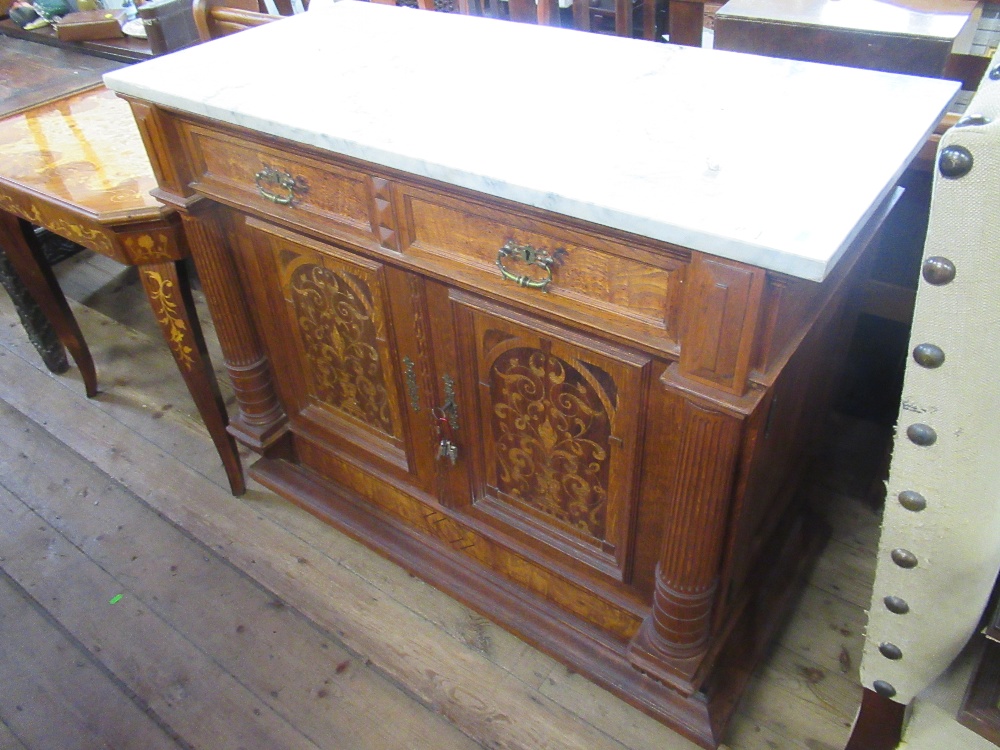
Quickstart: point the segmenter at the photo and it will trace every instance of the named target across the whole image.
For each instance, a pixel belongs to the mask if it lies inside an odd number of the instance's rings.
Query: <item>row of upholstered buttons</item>
[[[968,174],[973,165],[973,156],[969,150],[959,145],[951,145],[941,150],[938,161],[939,172],[945,178],[956,179]],[[956,268],[950,259],[934,256],[926,258],[922,267],[922,277],[929,284],[942,287],[955,279]],[[916,346],[912,353],[913,360],[921,367],[935,369],[944,364],[945,354],[941,347],[932,343],[924,343]],[[937,441],[937,434],[932,426],[922,423],[915,423],[908,426],[906,432],[907,438],[916,445],[924,447],[932,446]],[[926,497],[913,490],[904,490],[898,494],[897,499],[901,506],[911,512],[922,512],[927,506]],[[891,551],[890,556],[895,565],[905,569],[912,569],[918,565],[918,558],[912,551],[902,548],[896,548]],[[909,612],[909,603],[899,596],[889,595],[884,597],[883,604],[892,614],[903,615]],[[889,660],[900,660],[903,656],[902,650],[896,644],[886,641],[879,644],[879,653]],[[873,687],[878,694],[888,698],[895,696],[897,690],[889,683],[882,680],[874,680]],[[958,122],[955,127],[988,124],[989,119],[981,115],[968,115]],[[991,71],[991,78],[1000,80],[1000,65]]]

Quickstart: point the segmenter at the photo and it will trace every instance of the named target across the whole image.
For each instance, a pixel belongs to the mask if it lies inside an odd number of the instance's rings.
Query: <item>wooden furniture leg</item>
[[[228,419],[226,409],[207,355],[207,350],[190,291],[190,284],[183,260],[139,265],[139,275],[154,314],[184,380],[222,460],[233,494],[240,495],[245,492],[245,483],[236,443],[227,431]]]
[[[865,688],[861,708],[845,750],[893,750],[900,743],[906,705],[894,701],[877,693],[873,690]]]
[[[0,246],[4,247],[10,264],[55,331],[59,340],[69,351],[80,371],[88,398],[97,395],[97,378],[94,363],[81,331],[56,280],[28,223],[5,211],[0,211]]]
[[[56,374],[64,373],[70,368],[65,348],[59,340],[58,336],[39,306],[31,296],[13,268],[4,251],[0,247],[0,284],[4,287],[11,299],[29,339],[41,357],[47,369]]]

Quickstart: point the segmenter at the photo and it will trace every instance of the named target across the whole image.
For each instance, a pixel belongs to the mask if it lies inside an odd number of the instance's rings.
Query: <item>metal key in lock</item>
[[[447,458],[453,466],[456,464],[458,455],[458,445],[447,439],[442,439],[439,444],[437,459]]]
[[[458,444],[451,439],[459,429],[458,414],[458,408],[455,398],[454,381],[449,375],[445,374],[441,376],[444,383],[445,401],[443,405],[432,410],[437,424],[438,436],[441,438],[438,445],[437,460],[447,458],[453,467],[456,463],[458,458]]]

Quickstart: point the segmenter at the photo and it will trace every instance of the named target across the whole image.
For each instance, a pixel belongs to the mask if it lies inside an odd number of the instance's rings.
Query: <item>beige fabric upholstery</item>
[[[864,685],[871,688],[877,679],[895,688],[894,700],[907,703],[949,665],[975,630],[1000,568],[1000,264],[1000,83],[987,76],[966,112],[991,119],[990,123],[951,128],[943,137],[937,154],[949,147],[964,146],[973,156],[972,170],[964,176],[949,179],[936,172],[925,256],[942,256],[953,261],[956,271],[953,282],[935,286],[921,278],[909,348],[928,342],[942,348],[946,361],[938,368],[923,367],[909,358],[892,460],[875,583],[861,672]],[[928,425],[937,433],[936,443],[924,448],[907,438],[907,429],[916,422]],[[926,497],[926,508],[918,512],[905,509],[898,500],[899,492],[913,490]],[[902,568],[891,559],[895,549],[909,550],[917,559],[916,567]],[[910,607],[906,614],[892,614],[883,601],[886,596],[901,597]],[[883,643],[896,644],[903,657],[889,659],[879,649]],[[1000,65],[999,54],[989,71]]]

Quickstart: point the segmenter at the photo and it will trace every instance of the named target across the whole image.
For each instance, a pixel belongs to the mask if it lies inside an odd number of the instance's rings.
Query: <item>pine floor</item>
[[[201,750],[393,750],[500,748],[508,750],[688,750],[695,746],[439,592],[256,485],[239,500],[228,494],[224,473],[155,328],[134,273],[86,252],[56,266],[97,362],[102,393],[88,402],[75,369],[60,377],[46,373],[20,327],[5,294],[0,301],[0,750],[36,750],[197,748]],[[838,466],[815,474],[808,492],[833,522],[833,535],[786,629],[753,679],[725,741],[730,750],[832,750],[844,747],[861,695],[857,673],[878,535],[877,513],[862,499],[874,468],[871,424],[840,419],[833,431],[846,437]]]

